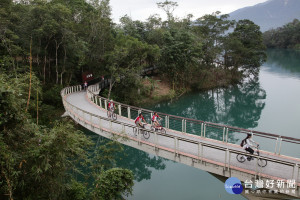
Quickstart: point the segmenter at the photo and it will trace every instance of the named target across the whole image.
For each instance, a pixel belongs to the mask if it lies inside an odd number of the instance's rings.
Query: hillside
[[[266,31],[272,28],[276,28],[290,22],[294,19],[300,19],[300,0],[270,0],[263,3],[258,4],[254,6],[242,8],[235,11],[229,14],[231,19],[237,20],[244,19],[250,19],[261,27],[261,31]]]

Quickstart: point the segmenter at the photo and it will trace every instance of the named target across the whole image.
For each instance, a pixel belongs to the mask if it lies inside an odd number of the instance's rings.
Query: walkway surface
[[[299,170],[293,166],[289,166],[275,162],[268,161],[267,166],[259,169],[260,174],[275,180],[282,179],[284,180],[297,178],[296,183],[300,183]],[[81,109],[99,116],[107,117],[107,111],[104,109],[96,105],[88,99],[86,92],[77,92],[66,95],[66,101],[75,106]],[[173,135],[177,137],[184,138],[207,144],[209,144],[240,151],[243,149],[237,145],[211,139],[167,129],[167,134]],[[203,158],[215,163],[219,163],[224,165],[224,159],[228,155],[225,155],[226,151],[204,146],[202,152]],[[230,155],[230,166],[240,170],[244,172],[248,172],[253,174],[257,171],[256,159],[250,162],[239,163],[236,159],[236,154]],[[199,154],[199,148],[198,144],[186,142],[182,140],[177,144],[177,150],[183,154],[194,155],[196,159]],[[145,141],[151,143],[157,143],[161,146],[167,149],[174,149],[174,139],[157,135],[157,141],[154,134],[151,134],[149,139],[141,138]],[[278,160],[294,163],[300,166],[300,159],[284,156],[276,155],[272,153],[261,151],[261,156],[264,156]],[[108,121],[102,120],[102,126],[105,128],[119,133],[124,132],[124,126],[119,126],[113,123],[114,125]],[[99,120],[95,117],[90,117],[79,111],[78,116],[94,124],[99,124]],[[118,115],[117,121],[134,125],[134,120],[124,117]],[[125,126],[125,133],[131,138],[137,138],[133,131],[133,129]],[[149,124],[146,128],[150,129]]]

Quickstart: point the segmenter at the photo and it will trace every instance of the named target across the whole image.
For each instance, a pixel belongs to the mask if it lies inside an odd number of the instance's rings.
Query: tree
[[[159,8],[163,9],[166,13],[167,15],[167,19],[169,22],[173,20],[173,16],[172,14],[174,10],[175,10],[178,5],[178,3],[176,2],[166,0],[163,2],[158,2],[157,4],[158,8]]]
[[[107,199],[111,200],[116,199],[125,199],[121,196],[123,195],[127,196],[132,193],[133,179],[133,175],[131,171],[127,169],[115,168],[106,171],[100,174],[96,181],[96,188],[94,196],[95,199],[105,200]]]
[[[251,20],[242,20],[238,21],[233,33],[230,34],[229,39],[230,39],[229,46],[230,50],[227,49],[226,53],[228,57],[232,60],[227,62],[228,65],[232,65],[237,72],[239,67],[243,73],[250,75],[257,75],[258,70],[261,65],[266,59],[265,47],[262,40],[262,34],[258,25],[254,24]]]
[[[140,72],[144,67],[149,66],[149,64],[158,58],[159,52],[159,48],[155,45],[149,45],[143,42],[142,42],[135,38],[129,36],[125,36],[119,33],[116,38],[116,43],[113,51],[107,53],[106,58],[106,66],[110,76],[110,84],[109,89],[108,98],[110,98],[112,88],[116,82],[120,83],[121,79],[132,78],[137,81],[139,80]]]
[[[225,32],[229,30],[232,26],[233,28],[234,22],[226,19],[230,16],[226,14],[221,16],[219,11],[216,12],[209,15],[205,15],[197,19],[193,28],[194,33],[199,37],[200,37],[203,44],[202,47],[204,55],[203,58],[203,64],[207,66],[215,67],[217,63],[219,66],[221,62],[220,58],[223,52],[223,42],[226,37]]]
[[[172,81],[173,89],[174,90],[176,86],[183,86],[189,79],[187,75],[191,72],[191,70],[199,64],[199,60],[202,54],[201,47],[201,43],[198,42],[194,35],[187,31],[179,29],[171,29],[164,34],[164,44],[162,50],[161,63],[162,67],[161,71],[164,71]]]

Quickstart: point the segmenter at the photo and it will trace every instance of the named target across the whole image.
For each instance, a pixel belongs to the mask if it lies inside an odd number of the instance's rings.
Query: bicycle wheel
[[[265,167],[267,164],[267,160],[263,159],[258,159],[257,164],[261,167]]]
[[[162,134],[166,134],[166,130],[163,128],[160,129],[160,130]]]
[[[143,135],[145,139],[147,139],[151,136],[150,135],[149,131],[143,131]]]
[[[115,113],[112,114],[112,119],[115,120],[117,119],[117,114]]]
[[[236,157],[237,160],[241,163],[245,162],[246,160],[244,156],[245,155],[238,154]]]

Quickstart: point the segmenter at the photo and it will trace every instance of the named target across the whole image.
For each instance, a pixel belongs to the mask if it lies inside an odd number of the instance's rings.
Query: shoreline
[[[229,71],[215,71],[213,70],[208,73],[202,75],[198,80],[191,83],[188,87],[172,89],[170,84],[168,80],[164,80],[164,77],[155,76],[143,78],[145,79],[142,81],[145,91],[142,100],[137,103],[138,106],[151,105],[156,104],[161,102],[175,99],[176,100],[182,96],[192,92],[201,92],[215,89],[220,88],[226,88],[231,85],[238,84],[243,78],[241,74],[236,75],[232,75]]]

